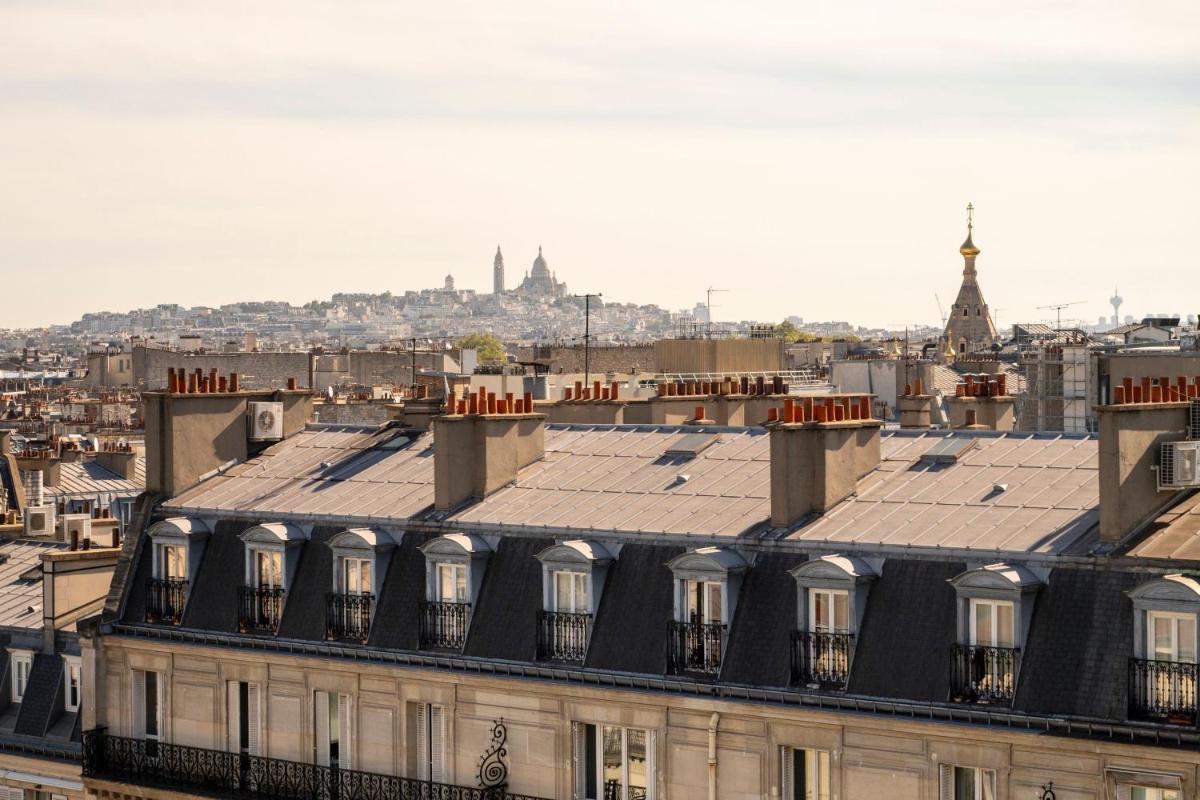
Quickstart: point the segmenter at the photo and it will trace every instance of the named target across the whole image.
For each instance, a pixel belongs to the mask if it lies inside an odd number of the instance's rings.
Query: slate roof
[[[41,653],[37,653],[34,657],[28,683],[21,703],[14,730],[19,735],[38,737],[44,736],[63,711],[64,703],[65,682],[63,677],[64,663],[61,656]]]

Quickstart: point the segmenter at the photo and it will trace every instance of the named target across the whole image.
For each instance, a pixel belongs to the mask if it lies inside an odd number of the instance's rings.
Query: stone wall
[[[286,388],[288,378],[295,378],[299,388],[311,388],[310,355],[306,352],[257,352],[188,354],[165,349],[138,347],[134,349],[134,385],[147,390],[165,389],[167,385],[167,372],[170,367],[183,368],[187,373],[199,368],[206,373],[215,368],[221,376],[236,372],[244,389],[274,388]]]
[[[621,375],[658,372],[654,345],[639,345],[591,347],[588,356],[590,374],[611,372]],[[581,345],[573,347],[547,347],[537,346],[516,348],[517,360],[524,362],[534,361],[548,365],[550,373],[584,373],[585,348]]]

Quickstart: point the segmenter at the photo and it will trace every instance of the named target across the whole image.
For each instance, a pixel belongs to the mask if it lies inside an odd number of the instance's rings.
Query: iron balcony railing
[[[670,622],[669,627],[669,639],[668,668],[673,673],[697,673],[714,675],[720,672],[726,625],[718,623],[686,622]]]
[[[958,644],[954,646],[951,665],[952,696],[955,701],[986,704],[1012,704],[1020,660],[1020,650],[1015,648],[974,646]]]
[[[420,644],[422,648],[460,650],[464,647],[469,624],[471,605],[467,603],[447,602],[423,602],[420,611]]]
[[[239,631],[244,632],[262,632],[273,633],[277,632],[281,617],[285,596],[284,588],[267,586],[257,587],[242,586],[240,590],[239,601]]]
[[[849,675],[851,653],[854,641],[853,635],[848,633],[794,631],[792,635],[791,660],[791,675],[792,685],[800,687],[810,687],[828,690],[845,690]]]
[[[508,793],[504,788],[487,789],[459,786],[272,758],[108,735],[102,728],[83,732],[83,774],[85,778],[188,793],[249,800],[540,800],[527,796]]]
[[[189,589],[189,581],[177,578],[148,580],[145,622],[177,625],[181,623]]]
[[[1129,717],[1137,719],[1155,720],[1177,724],[1195,725],[1197,721],[1197,688],[1198,666],[1194,663],[1132,658],[1129,663]]]
[[[368,593],[362,594],[328,593],[326,605],[327,638],[333,640],[343,639],[366,642],[370,631],[374,596]]]
[[[538,612],[538,659],[570,662],[581,662],[585,659],[591,626],[591,615],[584,613],[555,612],[542,610]]]
[[[604,784],[604,796],[603,800],[647,800],[647,788],[630,785],[626,793],[622,784],[619,780],[607,780]]]

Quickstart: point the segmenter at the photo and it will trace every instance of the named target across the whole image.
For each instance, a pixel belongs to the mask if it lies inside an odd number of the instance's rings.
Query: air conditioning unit
[[[283,402],[251,402],[248,409],[249,419],[249,439],[253,441],[277,441],[283,439]]]
[[[72,541],[76,534],[80,543],[91,538],[91,516],[87,514],[65,514],[61,517],[59,526],[62,541]]]
[[[24,536],[29,537],[44,537],[53,536],[55,529],[55,508],[50,505],[26,507],[23,515],[24,523]]]
[[[1163,491],[1177,490],[1200,487],[1200,441],[1162,442],[1158,475],[1158,490]]]

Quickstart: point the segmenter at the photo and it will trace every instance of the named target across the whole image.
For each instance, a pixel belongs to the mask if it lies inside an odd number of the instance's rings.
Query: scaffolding
[[[1095,429],[1094,419],[1089,414],[1088,396],[1090,356],[1087,344],[1041,344],[1020,353],[1020,364],[1026,390],[1017,412],[1019,430],[1031,431],[1089,432]]]

